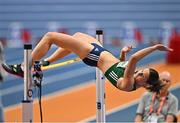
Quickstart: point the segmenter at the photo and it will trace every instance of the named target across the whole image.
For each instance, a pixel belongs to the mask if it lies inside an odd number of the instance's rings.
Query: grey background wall
[[[31,30],[33,36],[38,37],[43,35],[46,31],[46,27],[48,22],[53,21],[59,22],[60,24],[69,29],[70,33],[73,33],[77,31],[84,31],[84,23],[89,21],[93,21],[97,22],[99,26],[105,30],[106,34],[113,36],[119,36],[121,32],[120,31],[123,23],[127,21],[131,21],[135,23],[141,30],[144,35],[150,37],[159,37],[159,30],[160,26],[163,21],[167,21],[172,22],[178,30],[180,27],[180,0],[0,0],[0,37],[8,37],[8,26],[13,22],[21,22],[25,28],[27,28]]]

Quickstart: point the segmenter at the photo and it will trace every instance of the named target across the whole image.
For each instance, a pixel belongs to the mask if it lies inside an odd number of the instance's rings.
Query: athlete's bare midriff
[[[98,63],[98,66],[102,71],[104,73],[113,65],[118,62],[119,62],[119,59],[115,58],[110,52],[106,51],[105,51],[101,53]]]

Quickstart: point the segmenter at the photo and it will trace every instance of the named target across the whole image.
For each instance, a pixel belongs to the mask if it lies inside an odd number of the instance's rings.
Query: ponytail
[[[154,92],[159,93],[161,89],[164,85],[161,80],[158,80],[154,83],[156,84],[150,85],[152,84],[148,84],[145,88],[151,92]]]

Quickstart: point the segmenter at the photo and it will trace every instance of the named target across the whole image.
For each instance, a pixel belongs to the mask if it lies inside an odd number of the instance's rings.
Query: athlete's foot
[[[5,64],[7,63],[2,63],[2,67],[9,73],[20,77],[24,77],[24,73],[21,67],[21,64],[11,65]]]
[[[42,66],[46,66],[50,65],[50,62],[45,60],[41,60],[43,61],[40,61],[40,65]]]
[[[21,67],[21,64],[9,65],[5,63],[2,63],[2,68],[3,66],[4,70],[11,74],[21,77],[24,77],[24,72]],[[40,62],[41,67],[42,66],[46,66],[50,65],[50,62],[48,61],[43,60],[41,61]]]

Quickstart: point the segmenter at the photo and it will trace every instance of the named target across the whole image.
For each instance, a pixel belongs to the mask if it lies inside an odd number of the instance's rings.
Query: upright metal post
[[[31,72],[32,60],[31,55],[32,49],[32,45],[30,44],[25,44],[24,47],[24,98],[22,102],[22,122],[32,122],[33,120],[33,106],[32,102],[33,104],[32,93],[33,95],[32,90],[32,85]]]
[[[96,69],[96,106],[97,104],[96,109],[97,107],[96,114],[96,122],[101,123],[105,123],[105,78],[102,72],[97,68]],[[101,44],[103,44],[103,31],[101,30],[96,30],[96,38],[99,42],[100,41]]]

